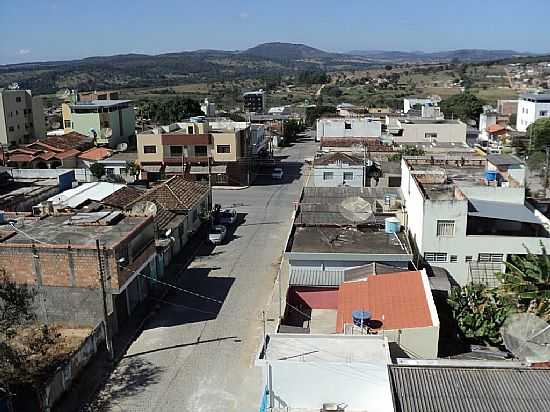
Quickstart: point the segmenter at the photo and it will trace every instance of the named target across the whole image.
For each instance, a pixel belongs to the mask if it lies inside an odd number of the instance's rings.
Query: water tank
[[[388,233],[399,233],[401,228],[401,224],[399,219],[395,217],[390,217],[385,219],[385,232]]]
[[[371,319],[372,315],[369,311],[357,310],[356,310],[352,312],[352,317],[353,323],[357,326],[362,327],[367,326],[368,321]]]
[[[493,181],[497,180],[497,178],[498,172],[496,171],[491,170],[487,170],[485,173],[485,179],[488,181]]]

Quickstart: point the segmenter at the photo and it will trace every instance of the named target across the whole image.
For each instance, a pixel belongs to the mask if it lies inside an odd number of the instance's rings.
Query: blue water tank
[[[388,233],[399,233],[401,228],[401,224],[399,219],[395,217],[390,217],[385,219],[385,232]]]
[[[485,179],[488,181],[493,181],[497,180],[497,178],[498,172],[496,171],[491,170],[487,170],[485,173]]]
[[[369,311],[355,310],[356,311],[352,311],[352,315],[353,323],[357,326],[362,327],[367,326],[367,325],[370,320],[372,316],[372,315]]]

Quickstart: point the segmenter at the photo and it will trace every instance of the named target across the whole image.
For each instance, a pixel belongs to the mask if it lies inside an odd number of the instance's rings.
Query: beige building
[[[37,139],[46,137],[46,131],[42,100],[37,97],[33,97],[30,90],[0,90],[0,144],[8,146],[22,144],[27,144]]]
[[[396,120],[399,131],[393,138],[394,143],[398,144],[421,143],[466,143],[466,137],[467,125],[459,120],[444,119],[440,120],[428,119],[422,119],[398,119]]]
[[[240,123],[233,127],[229,123],[215,128],[207,122],[181,122],[159,127],[147,132],[137,134],[138,161],[144,171],[150,174],[158,173],[168,175],[185,173],[199,181],[208,180],[210,174],[213,184],[222,184],[235,185],[248,184],[254,172],[254,166],[249,155],[252,148],[250,140],[250,126],[246,123],[243,128]]]

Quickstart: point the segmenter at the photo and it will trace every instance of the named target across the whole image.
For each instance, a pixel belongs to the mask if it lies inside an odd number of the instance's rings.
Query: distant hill
[[[335,55],[303,44],[298,44],[275,42],[270,43],[264,43],[243,51],[242,54],[257,56],[270,59],[294,60],[311,59],[326,58]]]
[[[370,50],[355,50],[348,53],[349,54],[360,56],[375,60],[395,62],[448,62],[453,60],[464,61],[484,61],[504,59],[517,57],[532,56],[533,54],[529,53],[519,52],[512,50],[498,50],[476,49],[461,49],[455,50],[436,52],[428,52],[414,51],[410,52],[398,51]]]

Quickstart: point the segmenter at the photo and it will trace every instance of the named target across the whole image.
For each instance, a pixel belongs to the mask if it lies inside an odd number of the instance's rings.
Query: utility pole
[[[99,278],[101,285],[102,296],[103,306],[104,328],[106,344],[107,349],[109,356],[109,358],[112,362],[114,359],[114,351],[112,341],[112,337],[109,325],[108,313],[107,304],[107,298],[105,284],[105,278],[103,268],[103,261],[101,252],[99,239],[96,239],[96,245],[98,261],[98,268]]]
[[[550,146],[547,145],[545,148],[545,179],[544,181],[545,195],[546,198],[547,194],[549,182],[549,168],[550,164],[549,159],[550,150]]]
[[[366,187],[366,180],[367,178],[366,173],[367,153],[367,144],[366,140],[364,140],[363,145],[363,187]]]
[[[269,364],[268,357],[267,338],[266,327],[267,321],[265,311],[262,311],[263,327],[263,336],[264,354],[264,358],[266,362],[267,368],[267,379],[268,383],[269,401],[270,410],[274,409],[274,397],[272,383],[272,378],[271,365]]]

